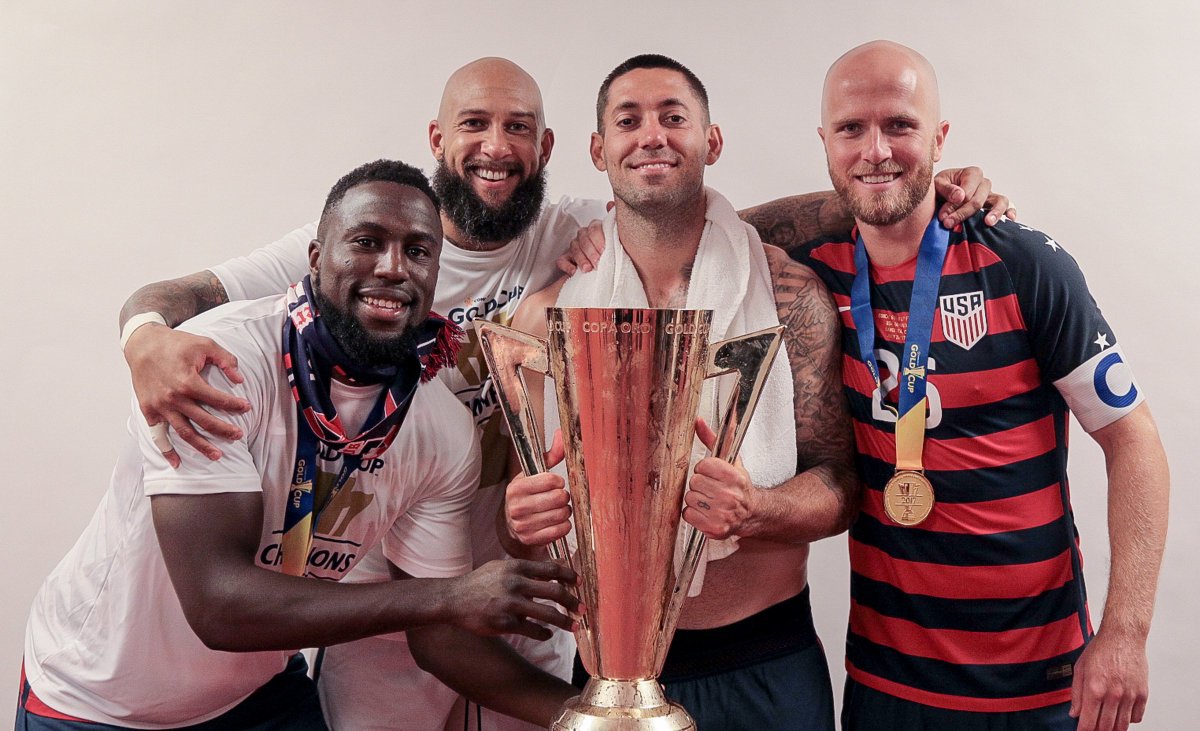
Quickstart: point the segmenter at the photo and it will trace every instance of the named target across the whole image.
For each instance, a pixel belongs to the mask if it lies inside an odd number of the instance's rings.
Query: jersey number
[[[876,360],[888,375],[882,380],[882,389],[876,389],[872,399],[872,415],[875,420],[894,423],[898,420],[896,414],[892,409],[883,407],[881,393],[890,393],[899,386],[897,375],[900,371],[899,357],[888,350],[876,349],[875,354]],[[941,422],[942,412],[940,393],[932,381],[927,381],[927,408],[926,429],[936,428]],[[936,370],[935,358],[929,357],[927,367],[930,372]]]

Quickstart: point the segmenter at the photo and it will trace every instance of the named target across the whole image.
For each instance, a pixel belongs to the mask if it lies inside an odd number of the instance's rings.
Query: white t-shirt
[[[444,368],[438,375],[471,413],[477,427],[483,457],[480,482],[471,507],[471,537],[475,566],[506,556],[496,534],[495,520],[507,478],[508,443],[493,390],[487,387],[487,368],[471,321],[481,318],[507,325],[522,298],[547,287],[561,276],[555,264],[579,228],[605,215],[605,202],[564,198],[544,208],[535,222],[519,237],[497,250],[482,252],[465,250],[444,239],[433,309],[464,327],[468,338],[459,351],[457,368]],[[331,726],[338,729],[439,729],[457,695],[415,665],[400,634],[367,639],[327,648],[320,676],[322,704]],[[280,291],[309,272],[308,247],[316,235],[316,222],[293,231],[272,244],[212,268],[231,300],[263,296]],[[550,673],[569,679],[574,652],[574,637],[558,629],[552,639],[541,643],[518,635],[506,638],[524,657]],[[376,581],[387,577],[386,560],[375,550],[351,573],[350,581]],[[486,713],[488,729],[533,728],[524,723]]]
[[[467,340],[459,351],[457,368],[444,368],[438,375],[470,411],[480,432],[483,459],[480,488],[492,488],[507,481],[508,438],[501,430],[502,419],[497,417],[495,393],[487,384],[487,369],[471,321],[481,318],[507,325],[522,298],[548,286],[561,276],[554,261],[565,252],[577,229],[605,216],[604,201],[564,198],[544,208],[534,223],[521,236],[497,250],[482,252],[465,250],[444,239],[433,309],[466,329]],[[230,300],[252,299],[280,293],[309,272],[308,245],[316,236],[317,223],[310,223],[251,253],[228,261],[210,269],[219,278]],[[493,509],[473,532],[476,565],[504,555],[495,534]],[[490,509],[499,506],[494,495],[487,495]]]
[[[282,670],[291,652],[217,652],[205,647],[187,624],[162,558],[151,518],[150,495],[260,492],[263,500],[263,523],[256,564],[278,572],[279,542],[296,450],[296,409],[281,362],[283,300],[278,297],[221,306],[190,321],[183,328],[210,336],[237,357],[245,382],[234,386],[212,367],[203,374],[216,387],[247,399],[253,406],[245,415],[225,415],[245,433],[242,440],[222,443],[224,457],[214,463],[177,439],[181,468],[173,470],[154,447],[135,403],[129,434],[100,507],[77,543],[51,574],[35,598],[26,638],[25,661],[29,683],[40,699],[59,712],[110,724],[149,729],[191,725],[222,714]],[[419,387],[398,438],[383,456],[362,466],[319,516],[306,576],[339,580],[378,542],[389,560],[416,577],[458,576],[471,568],[467,513],[478,480],[479,450],[470,438],[470,420],[444,385],[437,380]],[[336,394],[348,411],[361,411],[374,394],[342,389]]]

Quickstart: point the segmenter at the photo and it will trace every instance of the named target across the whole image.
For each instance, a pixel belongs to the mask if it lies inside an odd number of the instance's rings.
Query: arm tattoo
[[[119,320],[120,327],[132,316],[144,312],[157,312],[162,314],[168,325],[174,327],[193,316],[229,301],[227,292],[217,276],[210,271],[206,270],[179,278],[158,282],[144,286],[131,295],[122,308]]]
[[[808,268],[769,254],[780,322],[787,327],[784,337],[794,381],[798,458],[798,470],[811,472],[842,502],[847,521],[857,503],[858,482],[853,463],[853,442],[851,426],[841,380],[841,332],[837,313],[828,292],[817,276]]]
[[[840,234],[850,231],[854,221],[837,195],[831,191],[825,191],[782,198],[739,212],[743,220],[755,227],[764,243],[775,245],[789,251],[821,236]]]

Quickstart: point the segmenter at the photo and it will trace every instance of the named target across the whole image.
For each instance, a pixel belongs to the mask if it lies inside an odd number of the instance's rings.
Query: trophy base
[[[695,722],[682,707],[666,698],[660,685],[655,679],[629,680],[614,680],[591,677],[580,695],[567,701],[551,726],[551,731],[696,731]]]

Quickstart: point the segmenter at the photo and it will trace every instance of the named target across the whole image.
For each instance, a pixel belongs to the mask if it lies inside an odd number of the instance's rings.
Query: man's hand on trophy
[[[734,464],[709,456],[697,463],[688,489],[684,497],[683,519],[711,538],[722,539],[741,534],[746,523],[754,514],[754,505],[759,495],[739,457]],[[711,451],[716,441],[716,433],[699,417],[696,421],[696,434]]]
[[[488,635],[515,633],[543,641],[553,636],[548,624],[573,632],[575,620],[551,604],[534,601],[538,599],[554,601],[568,612],[578,614],[581,610],[579,602],[567,588],[578,582],[577,574],[570,568],[553,562],[510,559],[492,561],[471,572],[454,580],[454,588],[449,593],[448,608],[453,617],[452,622],[475,634]]]
[[[511,480],[506,488],[505,519],[508,530],[511,536],[526,546],[543,546],[566,535],[569,531],[571,510],[569,496],[562,476],[548,472],[530,476],[518,476]],[[565,457],[560,431],[556,431],[551,448],[545,455],[545,464],[548,470],[558,464]]]

